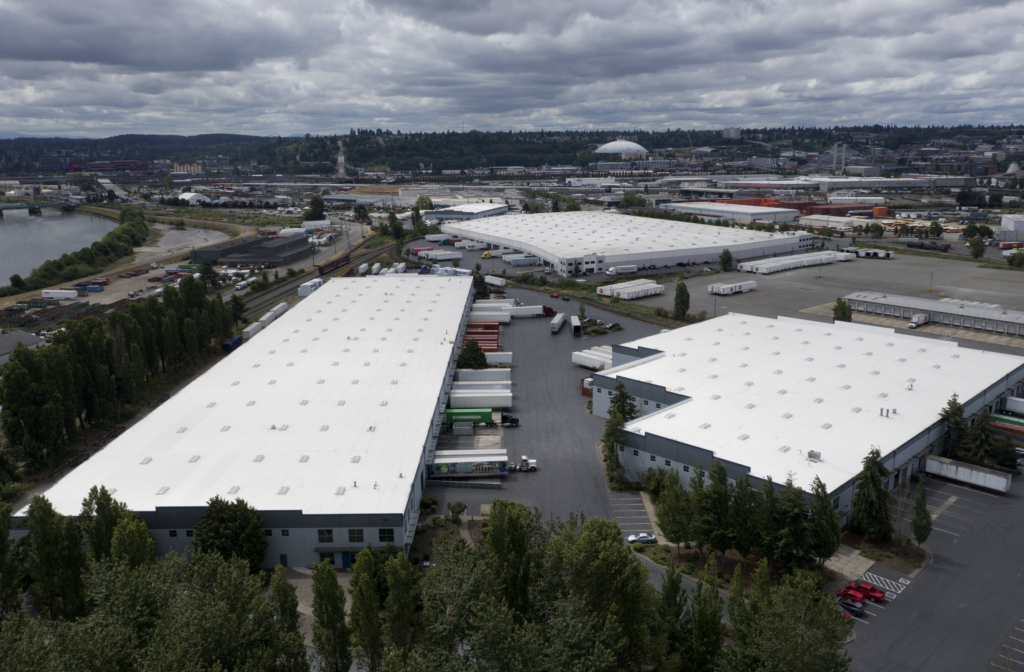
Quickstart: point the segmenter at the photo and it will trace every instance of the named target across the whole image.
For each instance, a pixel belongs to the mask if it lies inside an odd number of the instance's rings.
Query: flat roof
[[[582,211],[523,215],[507,215],[441,224],[443,231],[482,241],[532,252],[541,251],[556,257],[578,257],[586,255],[601,255],[610,256],[644,254],[681,250],[685,251],[713,247],[726,247],[777,240],[782,235],[735,228],[641,217],[605,212]]]
[[[299,510],[307,514],[362,514],[404,511],[423,455],[472,285],[471,278],[392,274],[367,278],[333,278],[322,286],[54,485],[46,494],[60,514],[77,515],[91,486],[103,485],[134,511],[153,511],[157,507],[202,507],[212,496],[240,497],[259,510]]]
[[[493,210],[508,208],[504,202],[498,203],[473,202],[471,203],[460,203],[450,206],[452,207],[436,208],[430,212],[436,213],[457,212],[475,214],[486,212]]]
[[[758,215],[789,214],[796,216],[800,214],[798,210],[783,208],[766,207],[714,202],[690,202],[686,203],[672,203],[664,204],[659,207],[686,210],[699,210],[717,212],[724,214]]]
[[[890,295],[886,293],[865,291],[851,294],[843,298],[847,301],[868,301],[880,304],[926,312],[942,313],[1016,324],[1024,324],[1024,312],[1004,309],[999,304],[990,304],[946,298],[936,300],[894,295]]]
[[[939,420],[939,413],[954,392],[965,402],[1024,365],[1024,358],[958,347],[955,342],[897,334],[891,329],[853,323],[832,324],[782,317],[775,319],[731,314],[625,344],[663,351],[665,355],[603,371],[601,375],[648,382],[691,398],[629,422],[626,430],[641,434],[649,433],[712,451],[719,458],[750,467],[751,475],[781,483],[791,476],[798,487],[809,490],[816,474],[832,492],[860,473],[862,459],[876,445],[884,455],[902,446]],[[811,449],[822,453],[819,463],[807,460]],[[880,408],[890,409],[890,417],[879,416]]]

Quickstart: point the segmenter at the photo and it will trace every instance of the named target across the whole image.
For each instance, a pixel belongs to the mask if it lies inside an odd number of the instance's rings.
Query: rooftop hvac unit
[[[818,462],[821,458],[821,453],[817,451],[808,451],[808,459],[811,461]]]

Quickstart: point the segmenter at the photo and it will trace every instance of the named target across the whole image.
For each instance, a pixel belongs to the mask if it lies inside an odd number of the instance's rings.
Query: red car
[[[847,588],[856,592],[860,593],[865,596],[876,602],[884,602],[886,595],[884,591],[869,583],[853,581],[847,584]]]
[[[557,293],[552,293],[548,295],[552,298],[559,298],[559,294]]]
[[[857,590],[852,590],[848,588],[844,588],[837,591],[837,596],[854,600],[854,601],[862,603],[866,602],[866,596]]]

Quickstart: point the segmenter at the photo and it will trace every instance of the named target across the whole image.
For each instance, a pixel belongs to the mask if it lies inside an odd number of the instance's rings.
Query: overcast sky
[[[721,128],[727,126],[1024,123],[1024,0],[715,0],[711,1],[623,0],[253,0],[146,2],[135,0],[0,0],[0,134],[106,136],[124,133],[245,133],[267,135],[346,132],[353,127],[411,130],[483,129]]]

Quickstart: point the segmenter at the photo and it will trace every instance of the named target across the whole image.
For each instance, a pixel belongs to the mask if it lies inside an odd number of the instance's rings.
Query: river
[[[44,208],[41,215],[28,215],[26,210],[5,210],[0,221],[0,286],[8,285],[10,276],[16,274],[26,277],[37,267],[47,260],[57,258],[66,253],[74,252],[99,240],[118,225],[116,221],[81,212],[63,212],[56,209]]]

